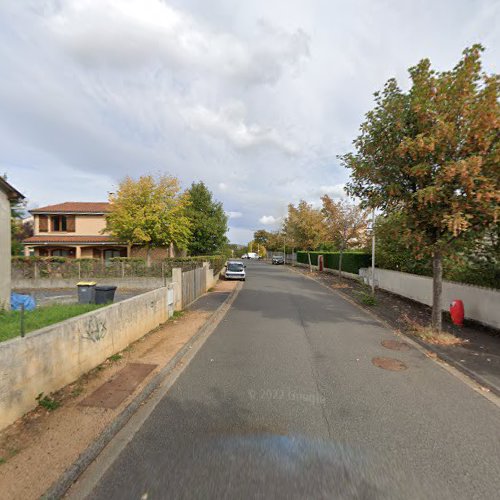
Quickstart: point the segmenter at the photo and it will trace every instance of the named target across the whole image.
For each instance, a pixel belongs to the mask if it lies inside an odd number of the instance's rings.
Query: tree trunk
[[[310,254],[308,251],[308,259],[310,271],[312,274],[312,266]]]
[[[433,294],[432,317],[432,322],[431,326],[434,331],[440,331],[442,327],[442,258],[440,249],[435,249],[433,256]]]
[[[146,261],[146,265],[148,268],[151,267],[151,247],[149,246],[147,246]]]

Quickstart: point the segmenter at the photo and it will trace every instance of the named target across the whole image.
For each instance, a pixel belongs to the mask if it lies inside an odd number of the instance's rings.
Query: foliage
[[[26,202],[23,200],[15,200],[11,202],[11,255],[16,256],[23,254],[23,240],[33,235],[33,224],[30,222],[23,222],[22,218],[25,214],[26,206]]]
[[[375,306],[377,303],[376,298],[372,295],[371,294],[364,291],[357,291],[359,292],[354,292],[355,296],[361,301],[361,303],[367,306]]]
[[[61,403],[57,400],[50,396],[46,395],[45,396],[43,392],[36,397],[36,400],[40,406],[44,408],[49,411],[53,411],[58,408],[60,407]]]
[[[356,205],[352,204],[345,200],[335,201],[326,194],[321,198],[322,202],[322,211],[326,228],[327,241],[332,242],[334,246],[340,250],[348,248],[361,248],[366,247],[369,212]]]
[[[455,242],[454,253],[443,257],[443,277],[448,280],[474,285],[495,288],[500,288],[500,227],[498,226],[486,230],[485,234],[475,240],[463,240],[459,242]],[[376,238],[376,267],[421,275],[432,276],[432,265],[431,258],[425,255],[417,260],[402,235],[404,228],[400,222],[401,214],[394,213],[389,216],[378,216],[375,224]]]
[[[32,311],[25,311],[24,315],[25,331],[28,332],[36,330],[70,318],[96,309],[103,306],[92,304],[55,304],[46,306],[39,307]],[[20,311],[6,311],[0,313],[0,342],[13,338],[20,335]]]
[[[267,231],[263,229],[261,229],[254,232],[254,235],[253,239],[254,243],[262,245],[265,247],[267,247],[271,238],[272,238],[272,233]]]
[[[187,193],[190,203],[187,208],[186,213],[191,225],[191,238],[188,245],[188,250],[191,255],[209,255],[221,251],[228,240],[226,236],[228,228],[227,223],[228,219],[223,208],[222,203],[213,200],[213,196],[203,182],[193,183]]]
[[[106,219],[107,224],[106,230],[120,241],[128,243],[146,246],[148,250],[147,260],[150,264],[150,248],[168,246],[172,243],[180,249],[186,249],[190,241],[191,235],[191,223],[186,213],[189,202],[188,195],[180,192],[179,182],[175,177],[161,176],[156,179],[150,175],[140,177],[137,181],[127,177],[120,183],[117,193],[110,195],[111,210]]]
[[[371,264],[371,254],[360,251],[345,251],[342,256],[342,271],[348,272],[354,274],[359,274],[359,269],[369,267]],[[297,254],[297,262],[305,264],[309,263],[308,253],[312,264],[317,266],[318,259],[318,255],[324,255],[324,267],[331,269],[339,269],[340,256],[340,252],[331,252],[313,251],[309,252],[299,251]]]
[[[359,197],[366,206],[381,208],[387,214],[402,213],[403,236],[416,257],[433,256],[434,295],[433,306],[433,328],[441,329],[441,298],[442,256],[456,251],[455,245],[462,239],[475,239],[498,221],[500,196],[499,143],[500,106],[499,102],[500,80],[498,75],[485,75],[481,69],[481,46],[475,45],[464,51],[462,58],[452,71],[440,72],[433,71],[427,58],[409,70],[412,84],[409,92],[402,92],[394,79],[389,80],[381,93],[375,93],[375,108],[367,114],[359,136],[354,142],[356,152],[343,155],[343,164],[351,170],[351,180],[347,188],[349,194]]]
[[[296,208],[292,203],[288,207],[288,214],[283,224],[286,241],[286,245],[304,250],[315,249],[320,243],[326,239],[326,232],[322,212],[301,199]]]

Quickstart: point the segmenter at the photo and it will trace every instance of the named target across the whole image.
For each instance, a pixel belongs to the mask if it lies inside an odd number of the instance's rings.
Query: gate
[[[189,271],[182,272],[182,307],[183,309],[206,292],[206,271],[204,267],[200,267]]]

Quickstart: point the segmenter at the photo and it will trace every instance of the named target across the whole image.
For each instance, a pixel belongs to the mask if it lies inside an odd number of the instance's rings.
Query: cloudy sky
[[[335,157],[349,150],[365,112],[372,106],[372,94],[394,75],[406,88],[408,67],[427,56],[438,70],[453,67],[465,47],[479,41],[487,48],[484,59],[487,72],[498,72],[500,32],[500,0],[254,0],[250,2],[227,0],[1,0],[0,11],[0,171],[6,172],[10,181],[29,198],[30,207],[66,201],[103,201],[123,176],[162,172],[178,176],[186,188],[193,180],[204,180],[217,198],[222,201],[230,217],[230,240],[245,244],[257,228],[275,229],[289,204],[302,198],[315,203],[324,192],[340,197],[348,176]]]

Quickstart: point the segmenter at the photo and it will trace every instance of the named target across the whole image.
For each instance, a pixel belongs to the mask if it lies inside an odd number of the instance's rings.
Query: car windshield
[[[239,263],[237,263],[231,262],[233,263],[228,263],[227,269],[230,271],[238,272],[243,270],[243,264]]]

